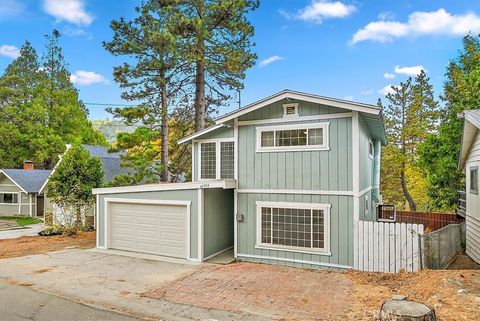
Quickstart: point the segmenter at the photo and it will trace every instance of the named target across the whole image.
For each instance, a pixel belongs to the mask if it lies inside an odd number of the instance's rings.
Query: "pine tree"
[[[419,156],[419,147],[432,132],[434,132],[438,123],[439,111],[438,103],[434,98],[433,88],[430,84],[426,74],[423,70],[415,78],[414,83],[410,77],[405,82],[401,82],[399,86],[392,86],[392,93],[388,93],[386,97],[389,103],[385,109],[386,125],[389,146],[384,149],[384,163],[388,162],[388,173],[383,180],[384,184],[390,184],[391,191],[395,190],[395,181],[399,181],[402,191],[403,197],[407,202],[411,211],[417,211],[417,203],[412,195],[411,190],[414,184],[408,176],[408,172],[417,179],[421,176],[418,169],[417,163]],[[398,193],[392,192],[391,198],[397,203],[399,199]]]
[[[447,68],[447,80],[444,85],[444,92],[442,99],[446,105],[441,118],[441,123],[436,133],[429,136],[421,148],[421,165],[427,173],[428,185],[428,192],[431,200],[430,209],[452,209],[455,205],[457,190],[463,190],[462,174],[458,167],[463,121],[457,116],[464,110],[480,108],[480,36],[467,35],[463,40],[463,49],[457,58],[451,60]]]
[[[191,63],[191,73],[194,79],[195,131],[200,130],[205,127],[207,114],[210,108],[215,108],[222,105],[231,98],[229,92],[242,89],[246,70],[254,65],[257,58],[256,54],[252,53],[251,49],[254,44],[251,39],[254,34],[254,28],[245,16],[259,7],[259,0],[179,0],[175,1],[173,22],[176,34],[182,38],[182,56],[184,60]],[[172,0],[156,0],[162,4],[172,3]]]
[[[115,79],[125,91],[121,94],[123,99],[131,101],[142,101],[141,105],[135,107],[108,109],[115,117],[124,119],[128,124],[141,123],[143,127],[130,134],[124,133],[118,137],[117,148],[127,149],[126,157],[128,162],[144,172],[147,168],[160,172],[160,181],[168,181],[169,175],[168,139],[169,135],[168,117],[169,111],[175,108],[181,100],[180,93],[188,79],[188,75],[182,74],[186,63],[179,60],[178,48],[179,44],[169,27],[171,16],[171,8],[169,4],[163,4],[155,0],[145,0],[140,7],[134,8],[138,16],[131,21],[126,21],[122,19],[112,21],[111,27],[114,32],[113,41],[103,43],[104,47],[114,55],[132,57],[134,61],[114,68],[114,75]],[[134,148],[139,148],[141,143],[144,156],[148,155],[144,162],[138,162]],[[160,165],[152,168],[148,163],[148,159],[152,162],[158,159],[158,152],[162,153]],[[161,141],[161,148],[155,148],[159,136]],[[132,156],[137,162],[128,161]]]

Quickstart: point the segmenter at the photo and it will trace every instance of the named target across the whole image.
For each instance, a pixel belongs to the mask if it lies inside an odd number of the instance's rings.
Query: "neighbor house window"
[[[18,194],[16,193],[0,193],[0,203],[5,204],[18,204]]]
[[[322,123],[320,124],[288,125],[281,126],[261,127],[257,128],[257,151],[278,151],[301,150],[307,149],[314,150],[323,150],[328,149],[328,123]]]
[[[374,154],[374,146],[372,141],[370,139],[369,142],[369,154],[370,158],[372,158],[373,160]]]
[[[257,202],[257,246],[261,248],[270,248],[296,251],[319,252],[327,252],[329,247],[329,205],[315,204],[307,204],[297,203],[289,204],[261,202]]]
[[[474,194],[478,194],[479,181],[478,172],[478,166],[476,166],[470,168],[470,193]]]
[[[215,179],[234,179],[234,157],[235,153],[233,141],[214,141],[212,142],[200,142],[200,179],[204,180]]]

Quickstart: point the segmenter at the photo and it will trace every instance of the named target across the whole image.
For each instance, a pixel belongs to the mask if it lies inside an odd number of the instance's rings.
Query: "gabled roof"
[[[459,161],[459,167],[461,170],[464,166],[468,156],[471,147],[474,141],[475,137],[477,133],[480,129],[480,110],[467,110],[463,112],[463,116],[465,120],[463,129],[461,147]]]
[[[375,105],[368,104],[323,96],[286,89],[282,91],[219,117],[215,121],[215,125],[181,139],[177,142],[180,144],[201,136],[219,128],[236,118],[282,100],[287,99],[309,102],[354,111],[360,112],[364,118],[367,125],[372,134],[376,133],[375,138],[381,140],[383,144],[386,144],[386,136],[383,117],[383,112],[381,108]]]
[[[52,170],[35,170],[13,169],[1,169],[0,173],[2,173],[6,176],[20,188],[27,193],[39,193],[42,187],[47,180]]]
[[[123,167],[121,165],[121,155],[117,152],[109,153],[109,149],[106,147],[100,146],[86,145],[82,145],[89,153],[91,157],[95,157],[99,158],[102,164],[103,169],[104,173],[104,181],[109,182],[113,180],[115,176],[131,172],[131,168]]]

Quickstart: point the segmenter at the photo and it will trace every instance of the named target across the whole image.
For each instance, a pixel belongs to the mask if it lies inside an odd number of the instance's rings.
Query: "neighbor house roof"
[[[207,128],[201,131],[197,132],[178,141],[179,144],[183,143],[201,136],[226,125],[225,124],[231,121],[236,118],[281,100],[286,99],[305,101],[359,112],[361,113],[369,130],[375,138],[380,140],[386,145],[386,135],[383,117],[383,112],[381,108],[375,105],[368,104],[346,100],[323,96],[286,89],[275,94],[250,104],[246,106],[221,116],[215,120],[215,125]]]
[[[460,155],[459,160],[459,168],[463,168],[467,159],[472,144],[473,144],[475,137],[477,133],[480,128],[480,110],[474,109],[476,110],[467,110],[463,112],[463,116],[465,120],[463,130],[462,138]]]
[[[2,173],[6,176],[26,193],[39,193],[42,187],[47,180],[52,170],[35,170],[13,169],[1,169],[0,173]]]
[[[109,149],[106,147],[100,146],[86,145],[82,145],[89,153],[91,157],[95,157],[99,158],[102,164],[103,169],[104,173],[104,181],[109,182],[113,180],[115,176],[131,172],[130,168],[121,166],[121,155],[117,152],[109,153]]]

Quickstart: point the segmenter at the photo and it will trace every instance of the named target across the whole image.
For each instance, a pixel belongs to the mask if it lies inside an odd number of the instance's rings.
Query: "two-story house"
[[[343,269],[353,267],[353,228],[355,220],[376,220],[376,204],[381,201],[379,189],[381,147],[386,141],[382,110],[377,106],[286,90],[222,116],[216,120],[214,125],[183,139],[178,143],[192,145],[192,183],[162,184],[96,189],[97,201],[97,248],[116,249],[183,258],[195,261],[202,261],[233,247],[236,259],[294,265]]]

